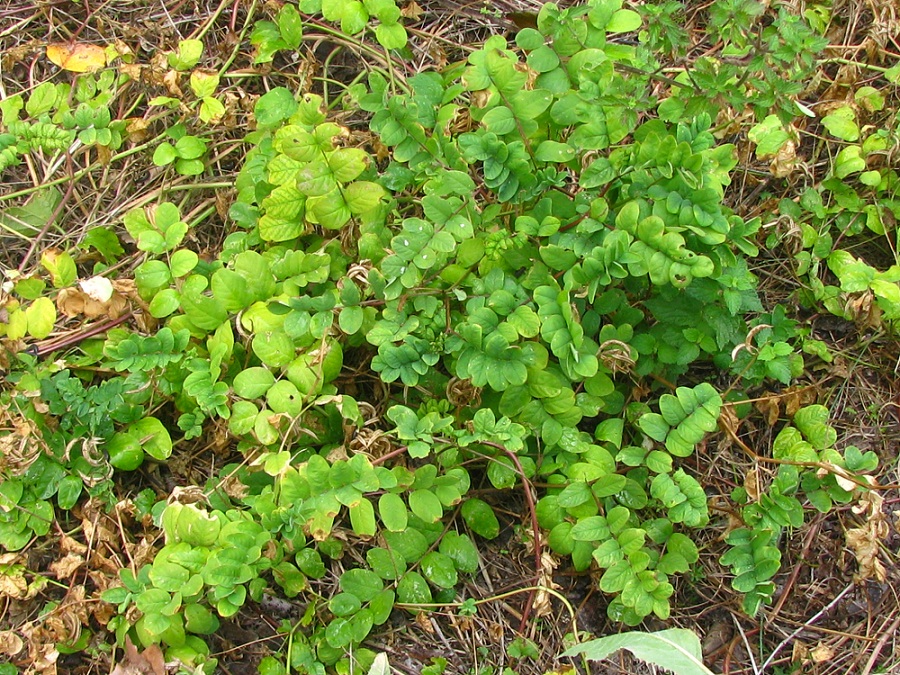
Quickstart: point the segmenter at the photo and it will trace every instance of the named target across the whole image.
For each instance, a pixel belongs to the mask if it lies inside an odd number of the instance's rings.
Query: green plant
[[[526,638],[516,638],[507,646],[507,653],[510,658],[517,659],[525,658],[538,659],[540,656],[540,651],[537,646],[533,641]]]
[[[94,146],[107,153],[120,148],[124,141],[126,121],[113,118],[109,105],[119,87],[128,79],[111,70],[95,75],[84,75],[74,85],[45,82],[35,88],[26,100],[20,93],[7,97],[0,104],[0,171],[19,164],[23,157],[34,151],[41,151],[52,156],[61,152],[73,152],[79,147],[75,144],[76,138],[84,146]],[[23,111],[28,118],[22,120]]]
[[[682,3],[675,0],[665,0],[662,2],[645,4],[640,6],[638,10],[643,20],[643,25],[639,33],[640,39],[647,44],[648,51],[655,54],[670,54],[676,56],[683,55],[689,43],[689,36],[684,28],[682,16],[685,9]]]
[[[349,645],[359,645],[373,627],[385,623],[396,602],[409,605],[428,604],[438,594],[456,585],[458,573],[472,573],[478,569],[478,552],[468,536],[451,532],[443,534],[439,522],[445,509],[457,504],[468,488],[467,474],[456,468],[439,477],[433,464],[415,470],[375,468],[362,454],[330,464],[316,453],[294,468],[288,452],[273,452],[256,459],[272,479],[260,492],[244,498],[245,510],[206,510],[195,505],[169,504],[160,516],[167,544],[136,577],[124,570],[121,576],[124,586],[105,593],[104,598],[125,608],[133,601],[142,616],[133,626],[143,645],[164,641],[173,657],[183,658],[189,649],[192,662],[206,655],[196,638],[214,631],[218,625],[217,616],[228,617],[237,612],[249,596],[257,600],[274,581],[289,598],[304,593],[334,618],[317,629],[304,648],[296,644],[293,657],[299,664],[309,660],[334,664]],[[352,533],[367,540],[378,534],[386,544],[369,548],[365,555],[369,569],[349,569],[340,576],[341,593],[330,598],[317,597],[310,584],[327,573],[323,557],[340,558],[343,543],[335,535],[336,519],[345,507]],[[119,623],[119,631],[129,630],[131,624]]]
[[[714,429],[723,401],[708,382],[659,396],[658,407],[626,402],[627,375],[675,379],[699,359],[715,360],[749,382],[789,378],[801,362],[788,343],[795,336],[776,309],[749,365],[731,356],[751,330],[743,316],[761,309],[744,256],[757,253],[751,239],[759,224],[735,217],[721,201],[734,161],[732,146],[717,143],[705,113],[676,122],[640,121],[637,113],[654,110],[649,77],[624,76],[615,66],[649,67],[640,51],[608,41],[607,35],[639,28],[639,16],[611,1],[565,10],[544,6],[535,29],[520,30],[515,48],[495,37],[447,72],[415,75],[408,94],[375,71],[346,97],[373,114],[371,126],[391,152],[391,162],[379,168],[362,149],[343,145],[346,131],[326,118],[321,97],[273,89],[255,104],[260,127],[237,183],[238,197],[230,212],[239,228],[227,238],[220,261],[202,263],[181,245],[188,228],[172,203],[128,214],[125,227],[148,258],[136,270],[137,289],[164,327],[154,339],[111,333],[104,354],[125,371],[139,370],[154,400],[172,400],[186,438],[197,436],[208,418],[228,419],[228,428],[265,477],[239,504],[222,502],[210,512],[171,504],[162,517],[169,539],[153,566],[167,564],[184,551],[191,563],[178,578],[199,578],[189,597],[175,597],[175,585],[156,573],[131,586],[134,600],[159,631],[137,630],[142,642],[162,640],[171,650],[182,646],[182,606],[228,615],[274,582],[288,595],[309,594],[320,618],[304,635],[293,628],[292,662],[335,664],[393,609],[451,600],[460,574],[475,571],[478,552],[469,536],[441,530],[446,511],[457,506],[470,531],[491,539],[501,528],[488,503],[468,496],[471,460],[485,461],[485,477],[499,490],[539,477],[552,486],[536,505],[534,520],[549,532],[549,547],[584,570],[595,561],[604,571],[599,588],[612,595],[610,617],[634,625],[651,613],[668,617],[673,575],[686,573],[699,554],[688,533],[708,520],[704,489],[679,463]],[[372,368],[385,383],[408,387],[406,400],[387,409],[388,431],[411,460],[428,460],[414,469],[379,467],[359,455],[327,460],[346,440],[343,428],[360,424],[357,402],[339,389],[342,355],[348,349],[373,350]],[[220,536],[205,544],[172,534],[175,517],[249,532],[266,555],[233,561],[240,572],[225,579],[204,571],[220,565],[230,544]],[[364,565],[343,572],[340,595],[316,599],[311,584],[343,549],[336,527],[367,543]],[[258,29],[263,52],[301,34],[290,9]],[[454,135],[450,123],[465,107],[476,126]],[[447,400],[427,400],[411,388],[448,391]],[[325,17],[347,21],[346,6],[333,6]],[[358,233],[356,246],[344,244],[342,233]],[[468,409],[466,396],[481,398],[480,409]],[[522,64],[536,72],[531,85]]]
[[[340,555],[341,543],[331,535],[340,522],[362,540],[380,536],[388,545],[368,548],[365,567],[346,571],[341,594],[325,602],[331,615],[302,639],[296,634],[292,658],[336,662],[394,607],[450,600],[459,574],[474,571],[478,553],[469,537],[439,529],[446,510],[462,503],[461,518],[478,536],[495,537],[501,526],[487,503],[467,496],[471,458],[485,458],[487,479],[500,490],[537,476],[556,486],[537,503],[536,521],[550,532],[550,547],[584,569],[594,560],[605,570],[600,588],[614,595],[610,616],[634,624],[650,613],[668,616],[672,575],[684,573],[699,554],[682,528],[700,527],[708,519],[702,486],[675,462],[689,455],[715,424],[722,401],[709,383],[662,396],[657,414],[644,405],[625,406],[623,373],[676,377],[698,358],[723,358],[748,332],[741,316],[758,307],[752,278],[737,253],[755,251],[748,238],[756,228],[729,213],[720,200],[734,160],[730,146],[716,144],[705,115],[670,126],[657,120],[638,124],[637,111],[653,109],[647,79],[625,78],[612,64],[641,64],[637,52],[606,41],[606,35],[636,29],[639,16],[610,2],[572,10],[543,9],[536,29],[519,32],[517,47],[538,75],[533,88],[520,68],[520,53],[494,37],[457,69],[413,77],[414,96],[397,90],[377,73],[351,91],[392,153],[392,162],[380,171],[363,150],[342,146],[343,129],[326,120],[321,97],[274,90],[256,102],[262,124],[238,181],[233,216],[240,229],[227,239],[221,260],[205,265],[180,245],[188,229],[173,204],[127,214],[125,227],[148,258],[136,269],[137,288],[155,316],[168,324],[156,337],[137,340],[112,332],[104,355],[148,384],[151,397],[172,400],[187,439],[200,433],[205,418],[223,418],[244,449],[265,446],[254,462],[273,482],[244,499],[243,512],[223,503],[215,515],[270,537],[274,552],[263,565],[257,557],[229,584],[202,572],[219,559],[213,550],[188,571],[204,580],[190,600],[226,616],[273,580],[289,593],[307,592],[307,562]],[[375,467],[359,456],[330,462],[323,458],[344,439],[343,424],[360,424],[356,402],[331,384],[340,371],[343,350],[377,348],[371,367],[387,383],[467,390],[482,398],[481,410],[467,410],[457,402],[416,400],[389,408],[390,432],[413,460],[431,459],[413,471]],[[148,577],[159,636],[171,649],[181,646],[180,601]],[[483,103],[469,109],[479,128],[452,136],[447,124],[476,93]],[[346,248],[336,234],[359,231],[357,250]],[[591,435],[578,428],[602,414],[609,417]],[[694,313],[702,304],[711,328],[697,330]],[[404,195],[421,193],[421,207]]]
[[[0,170],[19,164],[22,156],[34,150],[41,150],[47,153],[56,153],[68,149],[75,137],[74,131],[64,129],[47,121],[39,121],[31,123],[16,120],[6,125],[6,132],[0,135]]]
[[[287,4],[279,9],[273,21],[257,21],[249,39],[256,48],[255,63],[265,63],[271,61],[280,50],[297,50],[303,38],[304,15],[320,14],[325,21],[335,24],[340,30],[335,32],[335,37],[343,40],[354,41],[368,29],[372,31],[378,44],[386,50],[403,50],[407,43],[407,33],[401,21],[401,11],[394,0],[301,0],[297,6]]]
[[[279,10],[274,21],[256,21],[250,39],[257,51],[254,59],[254,63],[263,63],[270,62],[278,51],[285,50],[295,50],[300,46],[303,36],[303,20],[297,8],[291,4],[285,4]]]
[[[199,62],[203,53],[203,42],[196,39],[186,39],[179,42],[177,50],[167,54],[167,63],[176,71],[190,71],[189,84],[195,99],[187,104],[180,98],[171,96],[157,96],[150,100],[150,105],[163,106],[173,109],[196,109],[197,115],[201,122],[207,124],[219,122],[227,112],[225,106],[215,94],[220,82],[220,74],[210,70],[195,67]],[[197,164],[191,164],[192,160],[197,160],[205,151],[205,142],[202,147],[198,145],[199,139],[191,136],[186,136],[183,125],[177,124],[168,129],[167,133],[176,143],[174,149],[168,142],[157,146],[153,160],[157,166],[163,166],[175,162],[177,171],[183,175],[195,175],[200,172]]]
[[[781,567],[781,552],[778,545],[785,529],[802,527],[805,519],[803,498],[820,513],[827,513],[835,503],[847,504],[871,487],[865,475],[877,468],[878,458],[872,451],[864,453],[854,446],[849,446],[841,453],[833,447],[838,435],[828,423],[829,411],[822,405],[801,407],[794,415],[792,423],[783,427],[776,437],[772,449],[772,459],[776,464],[777,470],[767,491],[750,494],[746,488],[737,488],[731,496],[740,506],[745,527],[734,529],[725,538],[731,548],[720,560],[721,564],[730,566],[735,576],[732,583],[734,589],[744,594],[744,610],[751,616],[755,615],[763,603],[771,600],[776,585],[771,580]]]
[[[203,158],[207,150],[207,144],[201,138],[187,134],[185,126],[180,123],[167,128],[166,135],[175,143],[165,142],[158,145],[153,155],[153,163],[157,166],[173,165],[177,173],[186,176],[198,175],[204,171],[205,167]]]
[[[256,99],[226,238],[217,257],[203,258],[190,248],[196,219],[170,195],[125,213],[123,242],[106,229],[92,230],[73,252],[44,251],[41,272],[5,284],[3,334],[10,340],[48,338],[58,316],[46,289],[66,290],[78,280],[77,250],[97,249],[110,276],[134,274],[135,303],[149,315],[143,335],[116,326],[80,344],[81,353],[64,370],[19,352],[3,405],[20,407],[45,435],[51,451],[28,467],[14,463],[2,488],[0,534],[8,548],[20,548],[52,520],[54,495],[60,509],[70,508],[82,493],[107,490],[112,469],[130,472],[215,428],[242,457],[209,479],[199,503],[158,502],[144,492],[137,508],[153,515],[166,540],[152,562],[119,575],[123,586],[105,591],[118,641],[162,645],[166,658],[210,673],[217,667],[204,638],[251,601],[276,593],[305,602],[304,617],[282,624],[286,652],[263,662],[261,672],[370,669],[377,656],[359,645],[395,611],[423,612],[444,604],[472,614],[478,603],[456,599],[460,579],[479,568],[478,538],[495,539],[507,524],[470,486],[523,490],[538,565],[544,545],[582,571],[596,564],[610,619],[634,626],[650,615],[668,618],[676,581],[700,559],[693,535],[709,521],[706,493],[688,461],[716,428],[724,405],[718,382],[702,380],[713,365],[734,391],[773,381],[786,385],[803,372],[802,330],[782,306],[764,308],[748,260],[756,256],[761,218],[746,220],[729,210],[724,194],[738,158],[713,123],[724,106],[777,110],[748,129],[761,159],[792,143],[796,85],[821,41],[787,11],[754,35],[748,29],[763,5],[744,0],[709,7],[709,32],[723,47],[673,79],[658,74],[655,50],[682,50],[680,33],[668,31],[681,6],[673,1],[632,11],[611,0],[562,9],[549,2],[512,43],[496,35],[468,53],[465,61],[405,78],[390,61],[403,55],[407,36],[393,1],[307,0],[285,4],[250,32],[258,64],[322,35],[377,53],[382,62],[329,97],[274,87]],[[729,534],[726,564],[752,615],[772,593],[782,531],[803,522],[803,498],[823,511],[852,497],[873,459],[849,448],[840,456],[819,407],[802,409],[774,443],[778,471],[764,495],[734,494],[746,526]],[[896,270],[872,273],[828,240],[831,216],[812,194],[801,208],[808,265],[826,260],[847,291],[871,290],[890,301]],[[192,38],[167,55],[170,68],[190,74],[193,105],[204,124],[221,118],[220,75],[198,68],[204,46]],[[155,149],[153,163],[189,177],[207,171],[207,136],[178,122]],[[842,157],[833,178],[861,177],[885,149],[886,133]],[[102,110],[78,106],[72,114],[84,143],[118,142]],[[854,149],[865,131],[854,108],[823,119],[824,128]],[[342,107],[367,114],[376,154],[330,114]],[[64,92],[51,86],[18,103],[34,118],[63,107]],[[617,644],[655,645],[683,634],[625,636]],[[510,644],[510,658],[534,657],[533,644]],[[877,107],[877,97],[866,91],[858,105]],[[152,104],[179,108],[184,102],[162,97]],[[20,116],[16,103],[6,103],[3,118]],[[643,29],[634,45],[616,37]],[[118,265],[129,247],[135,265]],[[54,212],[50,192],[39,210]]]
[[[706,31],[710,42],[719,45],[719,50],[695,60],[692,68],[679,74],[675,79],[679,86],[673,88],[672,95],[661,104],[660,115],[663,119],[676,120],[684,114],[695,115],[702,111],[714,116],[723,105],[737,112],[749,105],[754,109],[758,118],[765,116],[788,124],[803,108],[797,101],[805,80],[813,70],[816,54],[827,46],[827,40],[813,30],[804,18],[791,12],[786,8],[779,8],[775,19],[763,27],[758,27],[757,19],[766,9],[764,4],[755,0],[729,0],[710,6]]]
[[[374,29],[376,39],[380,45],[386,49],[402,49],[406,45],[407,33],[400,21],[401,13],[394,0],[303,0],[300,4],[300,10],[307,13],[321,13],[326,20],[339,24],[342,32],[346,35],[351,36],[363,31],[372,18],[378,19]]]

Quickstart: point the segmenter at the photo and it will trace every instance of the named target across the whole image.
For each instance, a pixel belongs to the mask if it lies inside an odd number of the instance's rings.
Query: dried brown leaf
[[[32,643],[29,647],[29,657],[31,661],[31,672],[41,673],[47,675],[57,675],[58,671],[57,662],[60,656],[60,652],[56,648],[54,643]]]
[[[183,98],[184,94],[179,85],[180,73],[174,70],[169,70],[163,77],[163,83],[166,87],[170,96],[180,99]]]
[[[753,501],[758,501],[760,494],[760,485],[758,469],[754,468],[747,472],[744,483],[744,488],[749,498]]]
[[[858,580],[873,579],[882,582],[887,581],[887,573],[884,564],[879,560],[880,542],[888,537],[889,531],[887,520],[882,510],[883,497],[874,490],[869,490],[860,498],[861,506],[853,508],[856,513],[868,512],[868,517],[865,523],[860,527],[848,529],[845,533],[846,544],[853,550],[859,569],[855,576]]]
[[[112,320],[119,318],[127,309],[127,300],[119,293],[113,291],[110,284],[110,293],[105,300],[100,299],[101,292],[96,284],[91,284],[89,279],[81,285],[88,284],[87,288],[66,288],[61,290],[57,296],[56,303],[60,313],[70,318],[82,316],[88,319],[93,319],[104,316]]]
[[[25,644],[21,637],[20,637],[10,630],[0,631],[0,653],[9,656],[13,656],[24,650]]]
[[[532,605],[533,610],[536,617],[546,616],[551,614],[553,610],[551,600],[551,595],[548,590],[557,590],[561,587],[553,581],[553,573],[559,562],[555,559],[551,553],[544,549],[541,554],[541,567],[538,584],[539,588],[534,597]]]
[[[138,651],[129,638],[126,638],[125,655],[124,659],[118,662],[110,675],[165,675],[166,671],[164,655],[158,645],[152,645],[142,652]]]
[[[120,73],[127,76],[131,79],[139,82],[144,79],[144,72],[147,67],[145,65],[134,63],[120,63],[118,66]]]
[[[88,548],[86,545],[67,535],[62,535],[59,541],[59,546],[62,553],[66,554],[71,553],[75,553],[83,555],[87,552]]]
[[[126,132],[128,136],[128,140],[136,144],[144,142],[149,136],[150,121],[137,117],[133,117],[126,120]]]
[[[792,174],[796,169],[798,163],[796,153],[796,143],[790,140],[783,145],[770,163],[770,170],[775,177],[783,178]]]
[[[815,402],[816,398],[816,392],[814,388],[810,387],[791,387],[785,391],[783,396],[785,411],[791,417],[801,408]]]
[[[774,426],[778,421],[780,414],[780,399],[776,396],[768,396],[756,401],[755,406],[759,412],[763,414],[769,426]]]
[[[118,614],[116,606],[105,602],[95,602],[92,606],[92,617],[102,626],[106,627],[110,620]],[[91,575],[91,579],[95,579],[98,575]]]
[[[818,664],[832,660],[835,654],[835,650],[830,646],[820,642],[817,646],[810,650],[809,657],[813,663]]]
[[[858,294],[845,296],[845,302],[844,309],[847,314],[852,317],[857,326],[862,329],[879,329],[882,324],[882,311],[879,305],[875,301],[874,294],[870,291],[866,291]]]
[[[0,598],[4,597],[8,597],[16,599],[22,599],[26,597],[28,589],[28,582],[25,576],[25,567],[15,562],[19,556],[9,553],[0,556],[0,564],[7,568],[0,575]]]
[[[73,553],[69,553],[62,558],[50,564],[50,571],[60,580],[65,580],[70,578],[85,562],[83,556]]]
[[[794,663],[801,663],[807,659],[809,652],[809,648],[803,641],[798,639],[794,643],[792,648],[791,661]]]
[[[413,0],[412,0],[401,8],[400,13],[402,17],[417,21],[424,15],[424,10]]]
[[[715,652],[732,639],[734,630],[732,622],[724,619],[713,623],[705,632],[702,643],[702,653],[707,656]]]
[[[432,624],[428,615],[424,612],[419,612],[415,617],[415,622],[418,627],[424,631],[430,634],[434,634],[435,632],[434,626]]]
[[[176,486],[167,500],[168,503],[193,504],[202,503],[208,503],[208,499],[204,489],[196,485],[191,485],[183,487]]]

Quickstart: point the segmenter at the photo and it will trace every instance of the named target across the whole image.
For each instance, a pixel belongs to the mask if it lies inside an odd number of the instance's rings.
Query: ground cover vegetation
[[[897,668],[897,369],[900,271],[896,258],[898,7],[834,2],[724,2],[437,3],[385,0],[302,0],[295,2],[50,4],[4,8],[0,148],[3,287],[0,296],[0,598],[0,673],[430,673],[510,674],[639,671],[654,664],[681,673],[878,673]]]

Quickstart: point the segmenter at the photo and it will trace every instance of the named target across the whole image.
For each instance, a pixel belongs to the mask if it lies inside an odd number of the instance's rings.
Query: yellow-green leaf
[[[637,30],[641,27],[642,23],[640,15],[635,11],[624,9],[620,9],[614,13],[606,27],[607,33],[618,33],[631,32]]]
[[[27,318],[28,332],[31,336],[37,339],[44,339],[51,333],[56,320],[56,309],[54,304],[48,297],[41,297],[36,300],[24,311]]]
[[[75,264],[71,257],[67,252],[52,248],[44,251],[41,256],[41,264],[51,275],[53,286],[56,288],[64,288],[69,286],[74,282],[77,277],[77,272]]]
[[[6,325],[6,337],[12,340],[17,340],[22,338],[28,333],[28,318],[24,310],[17,309],[10,312],[8,322]],[[3,324],[0,324],[1,329]]]

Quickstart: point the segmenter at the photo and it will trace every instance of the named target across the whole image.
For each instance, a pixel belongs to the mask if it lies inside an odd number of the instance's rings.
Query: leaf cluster
[[[227,436],[240,460],[209,480],[200,503],[158,502],[151,511],[166,540],[154,558],[103,595],[118,608],[111,625],[121,643],[163,644],[166,658],[209,673],[217,666],[204,639],[247,604],[277,593],[304,601],[307,614],[293,627],[287,663],[268,663],[273,672],[365,669],[375,656],[359,645],[397,609],[420,613],[435,603],[455,606],[461,580],[479,569],[478,538],[495,539],[508,522],[472,486],[500,491],[539,482],[534,538],[580,571],[594,568],[612,620],[630,625],[670,615],[676,584],[700,559],[693,536],[710,521],[706,491],[688,461],[717,428],[724,404],[719,384],[692,375],[717,370],[735,397],[768,380],[786,384],[803,372],[802,331],[780,305],[765,312],[749,261],[759,253],[761,220],[734,214],[725,197],[738,154],[713,121],[749,104],[758,108],[747,135],[762,160],[793,147],[797,89],[823,40],[784,7],[775,22],[750,30],[766,8],[754,0],[727,0],[705,9],[711,42],[721,46],[672,79],[657,74],[659,50],[682,51],[687,43],[676,22],[683,5],[672,1],[627,10],[619,0],[596,0],[571,8],[545,3],[531,28],[485,40],[460,62],[407,78],[375,66],[333,98],[276,86],[257,98],[223,248],[210,260],[196,252],[186,206],[166,200],[125,213],[123,243],[135,252],[133,300],[146,312],[145,335],[114,328],[62,370],[22,354],[2,405],[22,407],[48,447],[33,462],[15,462],[0,487],[0,543],[13,551],[47,532],[55,511],[109,488],[110,475],[169,460],[180,444],[212,431]],[[881,269],[834,245],[837,236],[888,232],[897,172],[877,163],[896,138],[867,122],[885,106],[877,91],[862,90],[820,120],[825,133],[844,144],[825,183],[780,206],[783,217],[799,224],[798,273],[809,280],[808,300],[855,319],[845,294],[869,294],[890,321],[899,307],[897,266]],[[824,406],[808,406],[777,434],[771,453],[777,468],[765,490],[735,489],[742,526],[729,533],[724,557],[751,616],[772,597],[784,532],[803,524],[807,505],[823,512],[858,497],[878,459],[851,446],[840,452]],[[59,152],[74,144],[119,148],[122,128],[105,105],[116,84],[101,73],[70,89],[49,83],[1,103],[0,169],[31,152]],[[283,3],[249,32],[257,65],[301,49],[313,25],[336,40],[393,59],[408,56],[403,18],[394,0],[304,0]],[[44,251],[39,274],[10,282],[0,332],[9,340],[48,338],[58,316],[46,289],[65,290],[77,282],[76,252]],[[219,75],[201,68],[203,42],[188,38],[166,55],[170,68],[190,79],[191,107],[207,125],[220,122]],[[168,128],[151,161],[186,177],[204,173],[209,147],[203,132],[182,122]],[[585,645],[591,659],[630,646],[653,661],[664,647],[678,649],[680,667],[699,661],[696,647],[680,633]],[[117,235],[97,228],[79,246],[100,253],[102,272],[125,255]],[[340,108],[367,115],[368,131],[341,126]],[[151,104],[180,110],[183,101],[161,96]],[[806,352],[829,356],[808,339]],[[532,655],[524,642],[509,654]],[[470,599],[459,612],[478,611]]]

